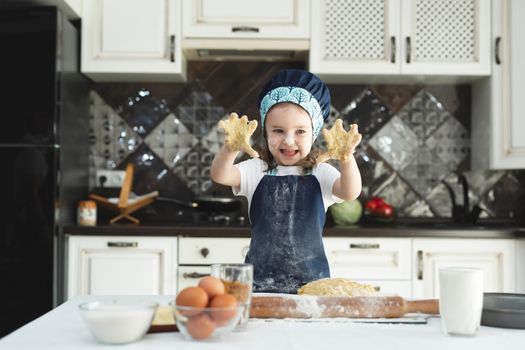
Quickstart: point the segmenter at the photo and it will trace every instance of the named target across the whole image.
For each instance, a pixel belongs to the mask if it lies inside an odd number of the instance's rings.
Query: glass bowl
[[[118,300],[105,300],[103,301],[97,301],[87,302],[79,305],[79,309],[82,317],[93,335],[99,342],[110,344],[124,344],[134,342],[140,340],[146,333],[150,326],[158,304],[150,301]]]
[[[229,308],[215,308],[209,307],[205,308],[201,308],[182,306],[178,306],[171,303],[173,309],[175,321],[180,332],[186,340],[218,340],[231,333],[239,322],[244,306],[240,305]]]

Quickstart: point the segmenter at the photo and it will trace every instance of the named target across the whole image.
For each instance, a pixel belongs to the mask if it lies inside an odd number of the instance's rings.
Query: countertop
[[[440,224],[397,224],[371,227],[357,226],[341,226],[325,227],[323,236],[330,237],[422,237],[465,238],[514,238],[525,237],[525,229],[512,226],[494,225],[464,226],[459,226]],[[116,224],[114,225],[84,226],[69,225],[64,227],[63,233],[74,235],[95,235],[108,236],[112,235],[147,236],[178,236],[201,237],[250,237],[250,228],[246,226],[224,225],[203,226],[185,225],[144,225]]]
[[[129,345],[117,346],[104,345],[96,342],[89,332],[78,311],[78,306],[81,302],[110,297],[82,296],[70,300],[0,340],[0,349],[99,349],[103,348],[122,349],[200,349],[256,350],[301,349],[404,349],[416,349],[424,346],[425,350],[443,350],[494,349],[503,348],[507,350],[522,349],[525,342],[525,331],[482,326],[475,337],[452,337],[445,335],[442,331],[439,318],[428,318],[428,324],[380,324],[339,322],[335,319],[329,322],[296,322],[279,320],[274,322],[250,321],[246,331],[233,333],[219,341],[202,343],[184,340],[179,332],[147,334],[141,341]],[[138,296],[134,298],[145,298],[165,304],[174,297],[170,296]]]

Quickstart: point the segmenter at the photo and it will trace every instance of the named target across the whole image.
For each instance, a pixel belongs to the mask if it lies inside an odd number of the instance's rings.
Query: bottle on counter
[[[97,211],[96,202],[91,200],[86,200],[78,202],[77,217],[77,224],[81,226],[96,226],[97,216]]]

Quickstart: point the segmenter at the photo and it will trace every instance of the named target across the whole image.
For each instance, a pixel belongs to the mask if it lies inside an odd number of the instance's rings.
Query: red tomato
[[[366,203],[365,208],[372,214],[376,214],[380,207],[386,204],[382,198],[378,197],[373,197]]]
[[[376,213],[381,216],[387,217],[391,217],[393,214],[393,210],[392,206],[388,205],[389,204],[384,204],[377,209]]]

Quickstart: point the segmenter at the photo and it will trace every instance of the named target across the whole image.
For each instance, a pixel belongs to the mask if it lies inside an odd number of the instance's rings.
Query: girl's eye
[[[272,132],[277,133],[282,133],[282,130],[280,129],[273,129]]]
[[[297,134],[304,134],[307,132],[305,130],[299,129],[301,130],[297,130]]]

